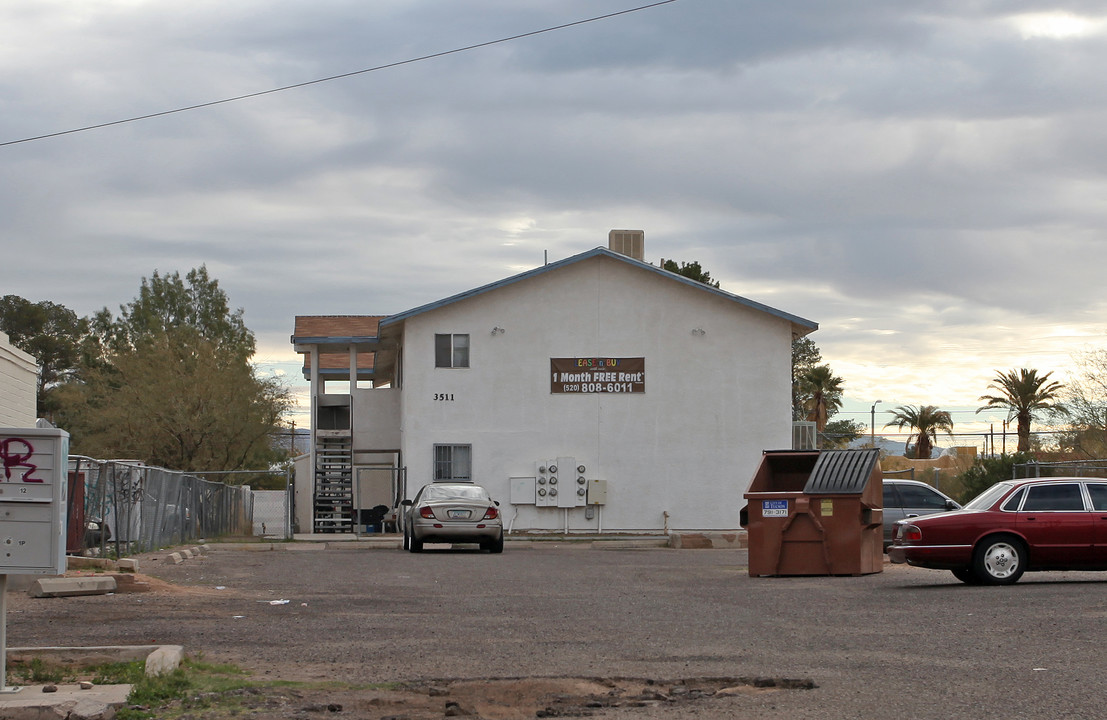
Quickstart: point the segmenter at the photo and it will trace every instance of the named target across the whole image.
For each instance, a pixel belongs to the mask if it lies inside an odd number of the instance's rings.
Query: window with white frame
[[[435,366],[441,368],[469,368],[470,335],[466,334],[435,334]]]
[[[434,449],[434,471],[433,480],[437,482],[468,482],[472,481],[471,466],[471,445],[457,445],[435,444]]]

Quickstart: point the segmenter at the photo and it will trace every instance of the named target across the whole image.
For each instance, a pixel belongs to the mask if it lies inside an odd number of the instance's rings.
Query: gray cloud
[[[1099,270],[1107,259],[1105,227],[1106,95],[1098,78],[1107,57],[1107,17],[1096,3],[940,2],[908,7],[880,2],[754,2],[682,0],[669,5],[535,37],[203,110],[0,149],[0,236],[9,259],[0,270],[0,291],[64,303],[85,314],[131,300],[142,276],[207,264],[258,334],[269,362],[282,362],[294,314],[397,312],[604,243],[609,227],[643,227],[649,256],[701,261],[726,288],[822,323],[816,341],[860,397],[895,394],[875,381],[919,387],[925,369],[951,365],[948,397],[977,396],[968,378],[1021,362],[1058,363],[1065,352],[1103,333]],[[0,6],[0,142],[253,92],[384,64],[628,8],[615,0],[553,2],[195,2],[182,5],[13,1]],[[1085,17],[1090,33],[1062,37],[1029,32],[1018,16],[1060,12]],[[873,356],[899,364],[885,375],[863,369]]]

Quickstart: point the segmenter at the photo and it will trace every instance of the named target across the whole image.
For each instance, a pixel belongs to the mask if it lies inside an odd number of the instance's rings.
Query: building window
[[[434,445],[434,481],[439,482],[457,481],[462,482],[468,482],[472,481],[471,468],[471,445]]]
[[[441,368],[469,368],[469,334],[435,334],[435,366]]]

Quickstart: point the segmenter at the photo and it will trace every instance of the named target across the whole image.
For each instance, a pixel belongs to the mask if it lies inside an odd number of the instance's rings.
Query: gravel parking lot
[[[451,549],[420,554],[360,548],[351,543],[296,544],[283,551],[251,552],[226,546],[177,566],[154,554],[140,558],[151,591],[42,601],[9,594],[8,645],[179,644],[211,661],[232,661],[262,677],[364,683],[404,681],[432,689],[443,682],[470,679],[510,695],[492,679],[557,678],[606,683],[609,688],[620,679],[662,689],[655,703],[595,705],[586,712],[601,717],[798,718],[1096,717],[1100,715],[1107,684],[1101,665],[1107,630],[1107,573],[1031,573],[1013,587],[970,587],[957,582],[950,573],[886,565],[883,573],[861,577],[749,578],[744,550],[603,549],[602,543],[510,543],[502,556]],[[713,689],[759,678],[762,686],[732,696],[673,703],[670,690],[678,680],[710,679]],[[345,717],[421,716],[416,713],[346,701]]]

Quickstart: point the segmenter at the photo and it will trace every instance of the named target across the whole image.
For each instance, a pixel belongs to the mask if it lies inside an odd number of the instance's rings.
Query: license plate
[[[448,519],[467,519],[470,517],[471,511],[467,510],[454,509],[452,510],[448,510]]]

